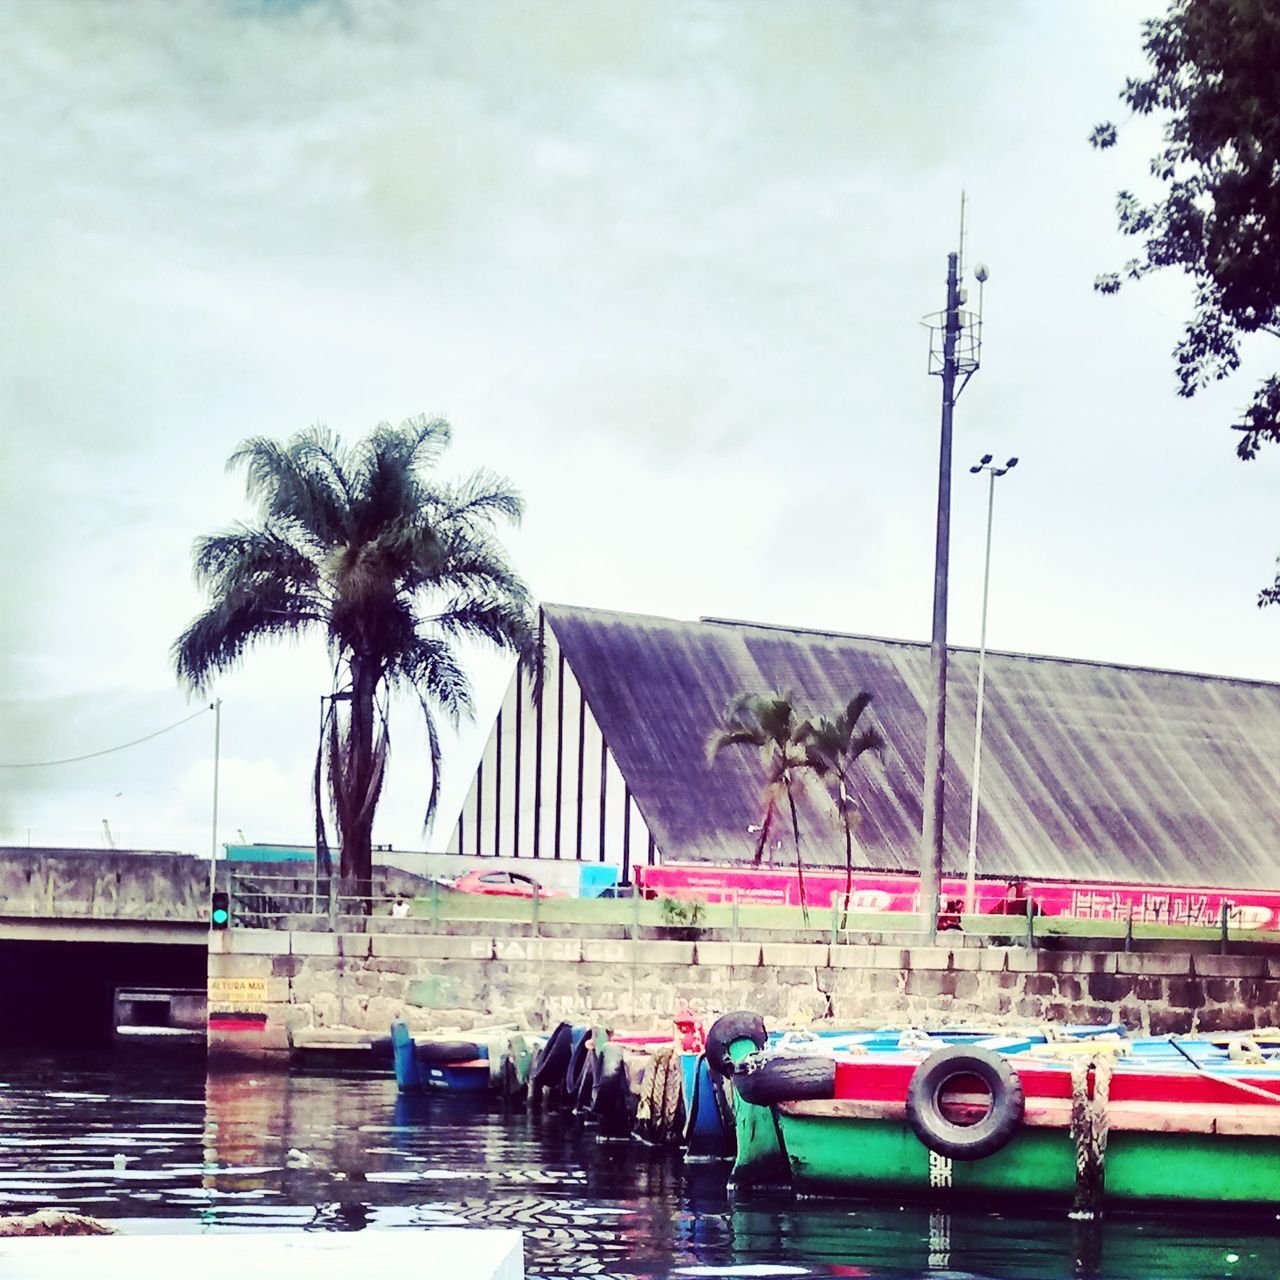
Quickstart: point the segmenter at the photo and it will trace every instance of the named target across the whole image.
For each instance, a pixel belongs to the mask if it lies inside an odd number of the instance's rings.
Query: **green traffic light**
[[[216,925],[223,925],[227,923],[229,919],[229,913],[225,908],[219,907],[214,909],[211,914],[212,923]]]

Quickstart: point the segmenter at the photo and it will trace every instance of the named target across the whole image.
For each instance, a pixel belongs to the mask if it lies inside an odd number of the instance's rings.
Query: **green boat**
[[[1280,1206],[1280,1068],[1259,1051],[1245,1056],[1206,1041],[1090,1039],[1052,1041],[991,1037],[852,1053],[815,1041],[800,1054],[767,1050],[761,1022],[754,1033],[743,1014],[730,1015],[720,1058],[734,1086],[738,1149],[733,1181],[739,1188],[786,1183],[803,1195],[875,1195],[942,1203],[976,1199],[997,1204],[1023,1198],[1068,1203],[1089,1212],[1107,1203],[1194,1203],[1224,1206]]]

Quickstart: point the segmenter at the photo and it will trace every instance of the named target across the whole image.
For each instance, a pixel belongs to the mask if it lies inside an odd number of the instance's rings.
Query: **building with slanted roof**
[[[790,691],[804,714],[835,714],[861,689],[874,695],[868,716],[889,743],[882,762],[861,761],[855,863],[862,869],[915,871],[919,866],[929,645],[710,618],[696,622],[548,604],[541,613],[547,663],[540,698],[518,671],[504,700],[453,836],[450,851],[525,858],[599,861],[619,866],[624,882],[638,865],[666,862],[750,863],[761,813],[762,768],[750,748],[727,748],[709,765],[705,748],[730,699],[743,692]],[[1268,888],[1280,886],[1280,684],[988,650],[977,862],[979,876]],[[977,651],[953,647],[949,666],[945,871],[965,874],[976,701]],[[798,794],[802,857],[808,866],[844,866],[844,836],[831,799],[812,784]],[[788,823],[783,824],[775,863],[794,862]]]

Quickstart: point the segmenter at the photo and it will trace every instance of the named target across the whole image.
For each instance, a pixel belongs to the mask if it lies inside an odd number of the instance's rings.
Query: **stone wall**
[[[1244,1029],[1280,1023],[1280,959],[1265,956],[1034,950],[1022,947],[942,947],[795,943],[697,942],[486,936],[432,936],[406,933],[330,934],[235,930],[211,935],[211,1002],[216,979],[251,979],[262,1000],[246,1013],[267,1015],[260,1032],[248,1027],[210,1034],[211,1053],[255,1056],[287,1053],[291,1030],[348,1027],[385,1033],[394,1016],[404,1016],[414,1030],[465,1029],[504,1021],[544,1030],[562,1019],[644,1028],[666,1028],[677,1010],[757,1009],[773,1026],[911,1024],[924,1026],[966,1020],[1006,1023],[1119,1021],[1135,1032],[1155,1034]]]

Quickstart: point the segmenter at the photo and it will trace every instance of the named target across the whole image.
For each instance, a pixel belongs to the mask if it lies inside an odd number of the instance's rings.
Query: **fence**
[[[487,923],[521,927],[531,936],[554,936],[568,932],[600,936],[696,938],[744,940],[790,939],[839,943],[900,940],[904,945],[919,945],[925,933],[925,918],[913,912],[845,912],[838,903],[818,909],[746,901],[731,889],[715,900],[647,897],[632,887],[621,887],[596,898],[546,895],[502,896],[457,892],[436,879],[415,893],[385,890],[366,898],[331,896],[326,878],[233,873],[229,878],[232,927],[311,931],[465,932]],[[1127,920],[1089,921],[1053,916],[964,915],[955,917],[956,927],[939,934],[940,946],[1023,945],[1029,947],[1099,947],[1129,951],[1174,942],[1201,950],[1259,946],[1280,949],[1280,934],[1241,927],[1242,915],[1224,904],[1217,926],[1158,925]]]

